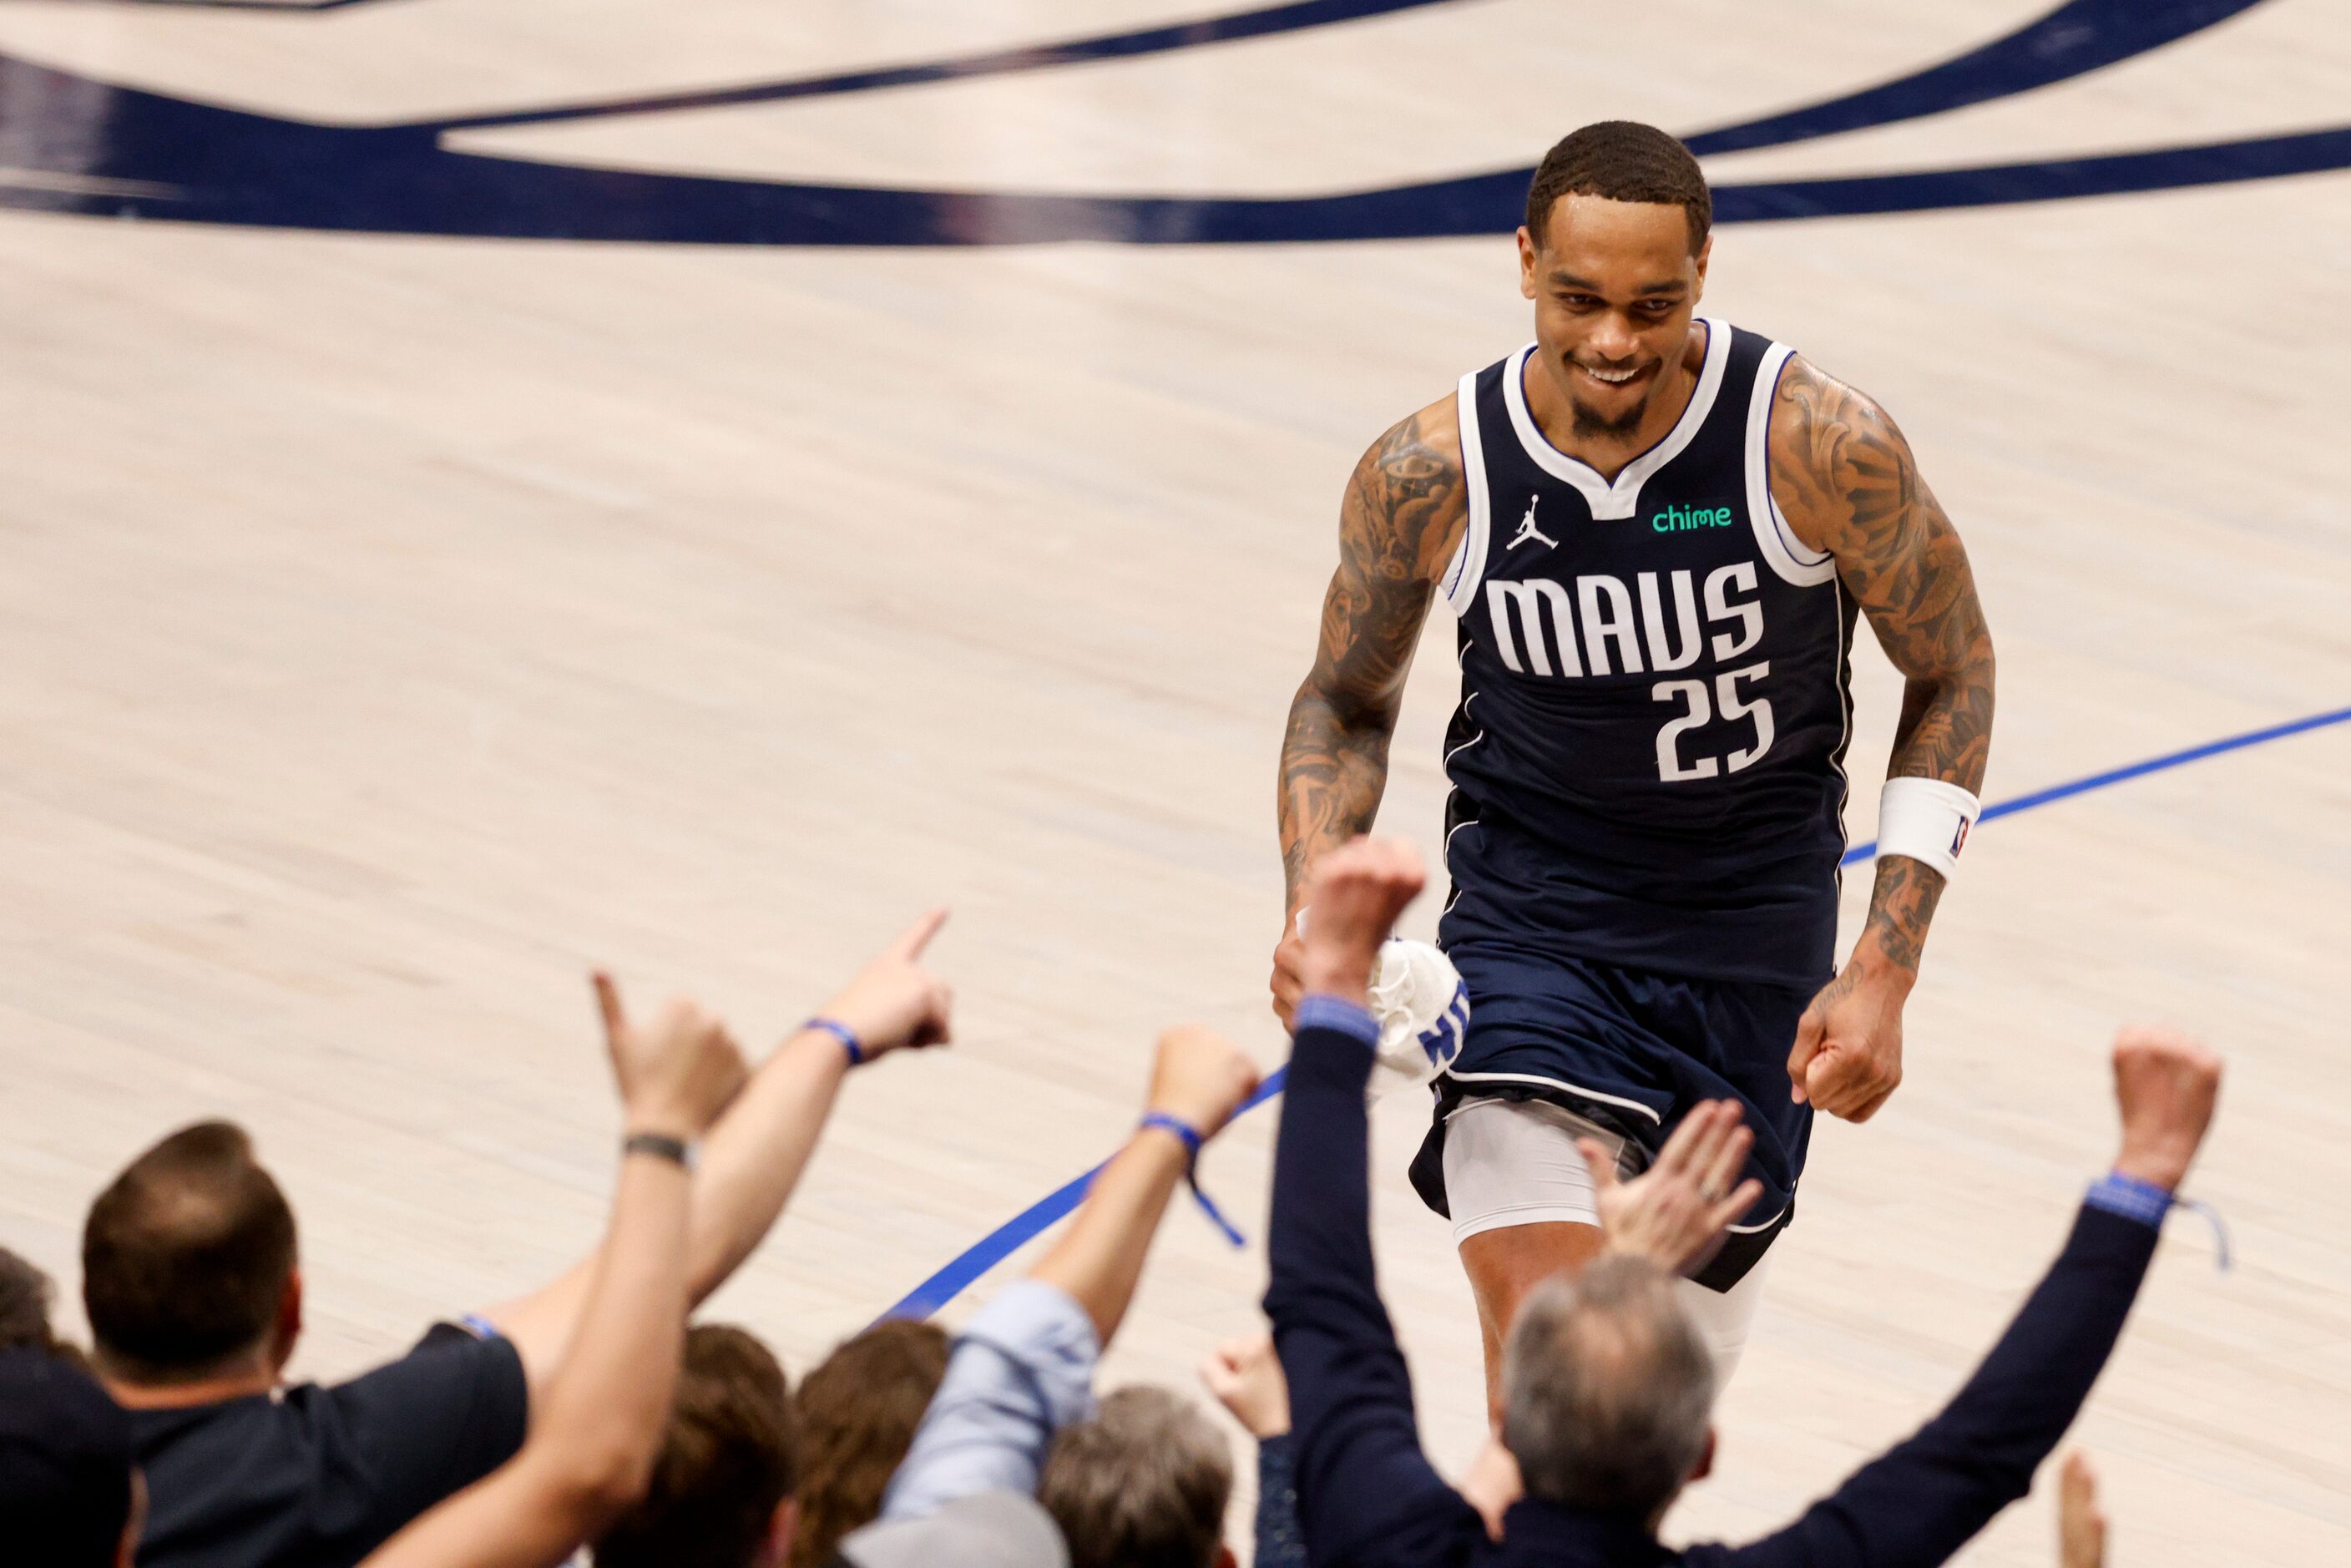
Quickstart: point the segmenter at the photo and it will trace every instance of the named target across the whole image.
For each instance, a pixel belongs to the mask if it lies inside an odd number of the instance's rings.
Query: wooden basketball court
[[[1196,1017],[1281,1060],[1263,980],[1281,912],[1272,782],[1286,705],[1309,659],[1344,476],[1375,433],[1529,335],[1507,235],[1449,218],[1417,230],[1381,214],[1443,211],[1457,176],[1522,168],[1577,122],[1628,115],[1694,133],[1845,96],[2042,26],[1966,93],[1932,76],[1899,115],[1709,156],[1727,195],[1706,308],[1790,341],[1893,410],[1970,546],[2001,656],[1994,802],[2351,705],[2351,523],[2343,459],[2351,327],[2351,174],[2324,169],[2351,98],[2351,17],[2327,0],[2049,6],[2039,0],[1579,7],[1539,0],[1302,6],[1221,33],[1176,2],[399,0],[319,6],[46,3],[0,5],[0,399],[7,456],[0,517],[0,1238],[72,1285],[81,1210],[111,1170],[172,1125],[218,1113],[251,1125],[301,1216],[311,1323],[297,1374],[344,1375],[452,1314],[547,1279],[600,1230],[616,1128],[584,973],[608,962],[639,996],[684,988],[772,1037],[926,903],[955,908],[935,956],[960,995],[958,1046],[858,1078],[789,1218],[713,1309],[768,1336],[795,1371],[1122,1139],[1155,1030]],[[2114,1144],[2104,1048],[2121,1019],[2185,1023],[2231,1057],[2221,1124],[2193,1186],[2229,1217],[2236,1267],[2177,1217],[2126,1343],[2076,1434],[2102,1460],[2119,1563],[2326,1562],[2351,1558],[2351,724],[2335,724],[2126,779],[1987,823],[1941,913],[1908,1017],[1907,1083],[1871,1125],[1825,1124],[1744,1365],[1720,1409],[1724,1457],[1668,1532],[1742,1536],[1767,1529],[1935,1409],[2001,1327]],[[1438,1459],[1465,1462],[1483,1426],[1474,1315],[1446,1230],[1402,1179],[1424,1113],[1391,1101],[1378,1113],[1381,1258]],[[1178,1205],[1109,1371],[1179,1381],[1216,1340],[1254,1325],[1264,1266]],[[1439,616],[1416,669],[1382,823],[1437,852],[1453,632]],[[1209,1186],[1259,1238],[1273,1116],[1254,1113],[1207,1157]],[[1899,686],[1872,647],[1861,660],[1855,779],[1882,767]],[[2036,1493],[1964,1560],[2049,1563],[2050,1505]],[[928,62],[927,76],[697,102],[695,94]],[[2053,80],[2017,61],[2091,59],[2104,34],[2213,13]],[[1019,48],[1151,37],[1024,63]],[[1314,200],[1432,183],[1381,206]]]

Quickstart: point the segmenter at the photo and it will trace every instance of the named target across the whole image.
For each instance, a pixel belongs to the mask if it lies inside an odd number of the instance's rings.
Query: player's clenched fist
[[[1194,1024],[1173,1027],[1159,1037],[1146,1111],[1176,1118],[1205,1139],[1215,1135],[1257,1089],[1260,1077],[1253,1061],[1237,1046],[1207,1026]]]
[[[927,911],[870,962],[825,1008],[821,1016],[844,1025],[857,1035],[862,1049],[869,1057],[902,1047],[923,1047],[946,1043],[951,1039],[952,988],[921,965],[925,949],[948,917],[946,908]]]
[[[1811,1103],[1817,1111],[1859,1124],[1873,1117],[1900,1084],[1903,1075],[1903,1007],[1912,977],[1905,972],[1869,970],[1857,957],[1815,997],[1802,1017],[1788,1063],[1793,1100]]]
[[[1315,865],[1300,964],[1304,988],[1363,1001],[1381,948],[1403,911],[1426,886],[1426,872],[1416,848],[1406,840],[1359,838],[1324,855]]]
[[[2213,1117],[2222,1072],[2220,1058],[2181,1032],[2128,1026],[2118,1032],[2112,1051],[2116,1089],[2123,1126],[2122,1147],[2114,1168],[2121,1174],[2174,1191],[2184,1178]]]
[[[747,1071],[741,1051],[716,1017],[691,1001],[674,998],[646,1022],[632,1022],[626,1015],[612,977],[601,971],[592,976],[608,1047],[630,1134],[647,1133],[690,1141],[699,1138],[744,1083]]]

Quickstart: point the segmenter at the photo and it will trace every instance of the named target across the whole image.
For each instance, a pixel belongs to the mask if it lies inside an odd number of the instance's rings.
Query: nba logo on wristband
[[[1972,792],[1945,780],[1913,777],[1888,779],[1881,791],[1876,850],[1879,857],[1904,856],[1918,861],[1948,877],[1955,873],[1959,857],[1982,809]]]

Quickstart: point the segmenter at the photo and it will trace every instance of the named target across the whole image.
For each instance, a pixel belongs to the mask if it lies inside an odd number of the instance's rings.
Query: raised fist
[[[2213,1117],[2223,1067],[2219,1057],[2180,1031],[2127,1026],[2117,1032],[2113,1051],[2116,1089],[2122,1124],[2122,1147],[2114,1167],[2121,1174],[2174,1191],[2185,1177]]]
[[[1146,1109],[1179,1119],[1205,1138],[1211,1137],[1226,1124],[1259,1084],[1259,1074],[1254,1062],[1236,1045],[1207,1027],[1195,1024],[1174,1027],[1159,1037]]]
[[[1408,840],[1359,838],[1323,855],[1314,866],[1301,959],[1305,988],[1362,999],[1383,945],[1401,913],[1424,888],[1426,877],[1418,852]]]
[[[1287,1433],[1291,1428],[1287,1384],[1270,1333],[1262,1332],[1221,1343],[1201,1364],[1198,1370],[1204,1386],[1259,1441]]]

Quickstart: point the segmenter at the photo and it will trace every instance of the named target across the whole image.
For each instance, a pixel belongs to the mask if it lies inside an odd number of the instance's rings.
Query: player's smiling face
[[[1540,238],[1522,226],[1518,233],[1524,295],[1535,302],[1539,360],[1573,410],[1577,435],[1633,439],[1641,434],[1645,415],[1683,356],[1702,288],[1711,239],[1694,255],[1688,247],[1688,217],[1679,204],[1623,202],[1570,193],[1555,200]]]

